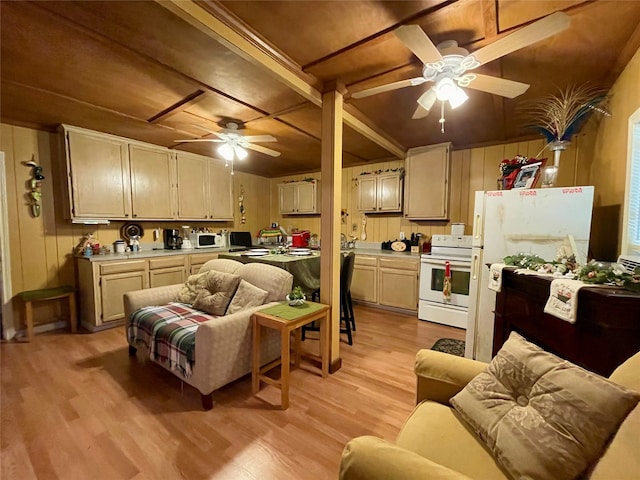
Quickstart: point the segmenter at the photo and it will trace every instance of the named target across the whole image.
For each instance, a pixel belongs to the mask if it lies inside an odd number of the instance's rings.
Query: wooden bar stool
[[[45,301],[63,298],[68,298],[68,303],[71,331],[76,334],[78,325],[75,297],[75,291],[74,287],[68,286],[62,286],[51,288],[35,290],[22,292],[17,295],[24,302],[25,312],[25,317],[27,329],[27,338],[29,342],[33,339],[34,332],[32,302]]]

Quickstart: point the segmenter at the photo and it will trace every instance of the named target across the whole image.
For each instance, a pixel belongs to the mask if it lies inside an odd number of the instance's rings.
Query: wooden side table
[[[305,356],[321,360],[321,370],[323,378],[328,377],[330,332],[329,325],[329,306],[314,302],[306,302],[302,305],[293,307],[284,302],[278,305],[256,312],[252,317],[253,332],[252,371],[252,394],[258,394],[260,387],[260,380],[281,389],[281,409],[287,409],[289,405],[289,383],[291,356],[291,333],[294,332],[294,349],[293,353],[294,367],[299,367],[302,354],[300,328],[316,320],[320,325],[320,356],[304,351]],[[280,332],[281,340],[281,354],[280,358],[262,367],[260,363],[261,327],[276,329]],[[281,365],[281,374],[280,379],[274,379],[264,374],[277,365]]]

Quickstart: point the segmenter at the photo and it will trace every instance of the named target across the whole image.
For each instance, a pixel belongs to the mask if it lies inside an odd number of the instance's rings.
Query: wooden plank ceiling
[[[609,87],[640,46],[640,1],[524,0],[316,1],[231,1],[216,2],[92,1],[1,2],[1,121],[50,131],[63,123],[208,155],[214,154],[215,143],[177,144],[177,139],[216,138],[193,125],[219,130],[229,118],[240,122],[246,135],[271,134],[279,141],[265,145],[282,153],[276,158],[252,151],[246,160],[236,163],[236,169],[269,177],[319,170],[320,160],[321,115],[319,98],[324,84],[337,80],[347,86],[343,165],[350,166],[400,157],[407,148],[450,141],[458,148],[509,141],[533,136],[518,118],[517,106],[571,84],[589,82]],[[434,43],[452,39],[471,52],[557,10],[570,15],[570,29],[482,66],[475,71],[531,84],[528,92],[511,100],[470,89],[468,102],[456,110],[446,110],[446,132],[440,133],[438,106],[425,119],[411,120],[418,98],[431,84],[396,90],[356,100],[349,97],[353,92],[399,80],[421,76],[422,64],[392,32],[398,25],[419,24]],[[363,125],[372,128],[378,134],[363,133]]]

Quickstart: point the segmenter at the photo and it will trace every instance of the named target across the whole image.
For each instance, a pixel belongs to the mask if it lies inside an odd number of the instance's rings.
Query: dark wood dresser
[[[502,291],[496,296],[495,325],[493,343],[493,355],[497,353],[512,331],[517,332],[546,350],[604,376],[609,376],[615,368],[640,349],[640,294],[611,287],[590,287],[579,289],[577,319],[575,325],[543,312],[548,296],[552,278],[532,275],[518,275],[512,267],[503,270]]]

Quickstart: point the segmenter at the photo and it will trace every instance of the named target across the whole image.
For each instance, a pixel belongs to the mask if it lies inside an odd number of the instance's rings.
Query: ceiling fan
[[[556,12],[514,32],[470,54],[466,49],[459,47],[455,40],[447,40],[435,46],[419,25],[407,25],[398,27],[393,33],[424,63],[422,77],[403,80],[353,93],[350,97],[357,99],[410,86],[417,86],[427,82],[435,84],[418,98],[418,106],[412,118],[417,119],[426,117],[437,99],[443,102],[449,101],[451,108],[457,108],[469,98],[461,86],[510,98],[514,98],[522,94],[529,88],[528,84],[497,77],[467,72],[489,62],[554,35],[568,28],[570,20],[564,12]]]
[[[239,133],[239,129],[243,127],[240,122],[232,121],[227,121],[222,124],[224,128],[220,131],[216,131],[197,125],[193,126],[214,135],[219,138],[210,138],[190,139],[174,140],[178,143],[191,142],[204,142],[221,143],[217,150],[220,155],[224,158],[228,166],[228,162],[232,163],[232,169],[231,174],[233,174],[233,159],[244,160],[248,155],[247,149],[253,150],[274,157],[280,156],[281,152],[276,151],[260,145],[255,145],[254,142],[260,143],[277,142],[276,138],[270,135],[258,135],[246,136]]]

